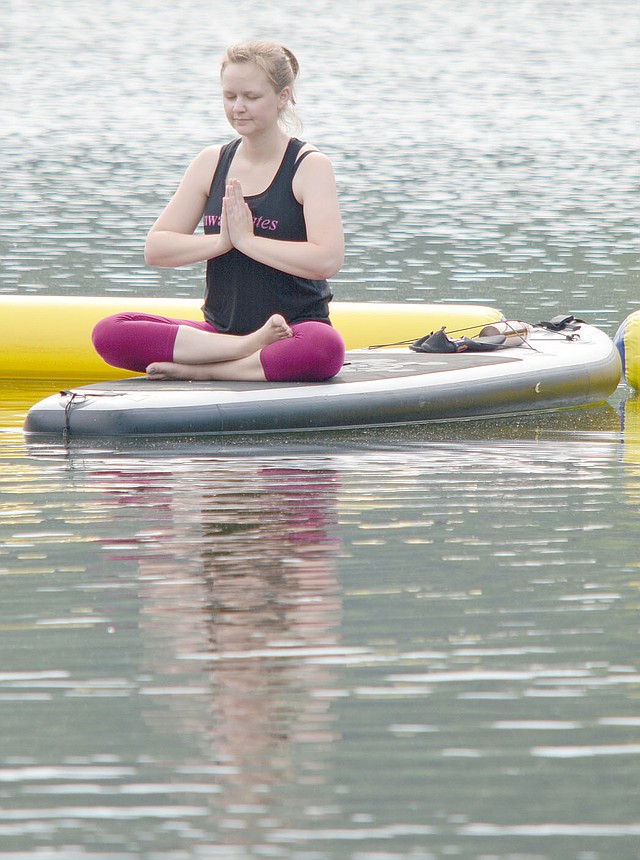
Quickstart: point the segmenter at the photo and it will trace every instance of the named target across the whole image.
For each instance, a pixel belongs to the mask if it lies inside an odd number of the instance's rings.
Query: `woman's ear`
[[[278,104],[279,110],[283,110],[287,105],[290,102],[292,93],[291,88],[287,86],[283,88],[283,89],[279,94]]]

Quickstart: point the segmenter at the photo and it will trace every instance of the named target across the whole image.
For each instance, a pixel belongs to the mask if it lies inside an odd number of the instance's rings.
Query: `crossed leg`
[[[146,375],[152,379],[218,380],[266,380],[259,353],[263,348],[280,340],[292,337],[292,332],[284,317],[275,313],[258,331],[242,336],[206,332],[187,325],[179,325],[174,344],[172,362],[153,362],[146,367]]]
[[[126,311],[98,320],[92,332],[92,340],[95,350],[107,364],[138,373],[147,373],[150,379],[224,380],[286,382],[295,381],[316,382],[332,378],[343,367],[345,344],[339,333],[330,325],[319,321],[303,321],[290,326],[280,314],[275,314],[259,329],[247,335],[231,335],[218,332],[206,321],[185,320],[145,313]]]

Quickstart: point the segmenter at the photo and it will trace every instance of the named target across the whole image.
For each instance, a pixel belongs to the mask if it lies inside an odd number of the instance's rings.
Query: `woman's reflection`
[[[174,493],[171,514],[172,538],[160,554],[143,560],[140,571],[146,669],[154,678],[153,704],[144,717],[159,733],[191,737],[207,760],[219,766],[219,795],[213,799],[227,810],[264,806],[271,787],[323,781],[323,765],[316,754],[335,737],[329,708],[333,697],[331,668],[322,658],[338,646],[341,598],[336,576],[336,558],[341,550],[336,535],[338,480],[334,471],[262,467],[236,463],[234,469],[222,466],[199,477],[196,486],[185,486]]]

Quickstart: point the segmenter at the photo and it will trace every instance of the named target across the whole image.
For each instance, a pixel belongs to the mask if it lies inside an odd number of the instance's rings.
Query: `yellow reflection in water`
[[[624,403],[622,407],[622,429],[623,451],[623,459],[625,463],[640,465],[640,395],[631,395]],[[640,475],[640,470],[636,473]]]
[[[622,459],[626,466],[625,498],[629,504],[640,508],[640,395],[633,395],[626,400],[622,407],[621,425],[622,429]]]
[[[0,430],[5,431],[22,427],[29,408],[37,402],[59,390],[59,386],[55,382],[44,380],[26,380],[20,379],[12,380],[0,380]]]

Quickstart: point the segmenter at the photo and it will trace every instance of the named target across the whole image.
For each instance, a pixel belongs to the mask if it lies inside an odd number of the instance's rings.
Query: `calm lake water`
[[[46,860],[190,860],[268,858],[299,860],[634,860],[640,859],[640,403],[623,384],[607,404],[546,416],[385,431],[189,443],[28,445],[20,430],[25,411],[51,388],[50,383],[0,385],[0,633],[0,858]],[[170,272],[145,269],[141,254],[145,235],[193,154],[212,141],[229,139],[217,92],[217,63],[226,44],[255,36],[280,38],[299,55],[303,75],[297,92],[305,134],[334,160],[348,241],[347,263],[333,284],[337,299],[374,301],[466,301],[494,305],[511,317],[536,321],[560,312],[575,313],[611,333],[639,303],[640,9],[634,0],[476,0],[385,4],[377,0],[261,3],[57,0],[4,2],[1,58],[8,77],[2,89],[1,294],[200,296],[202,268]]]

